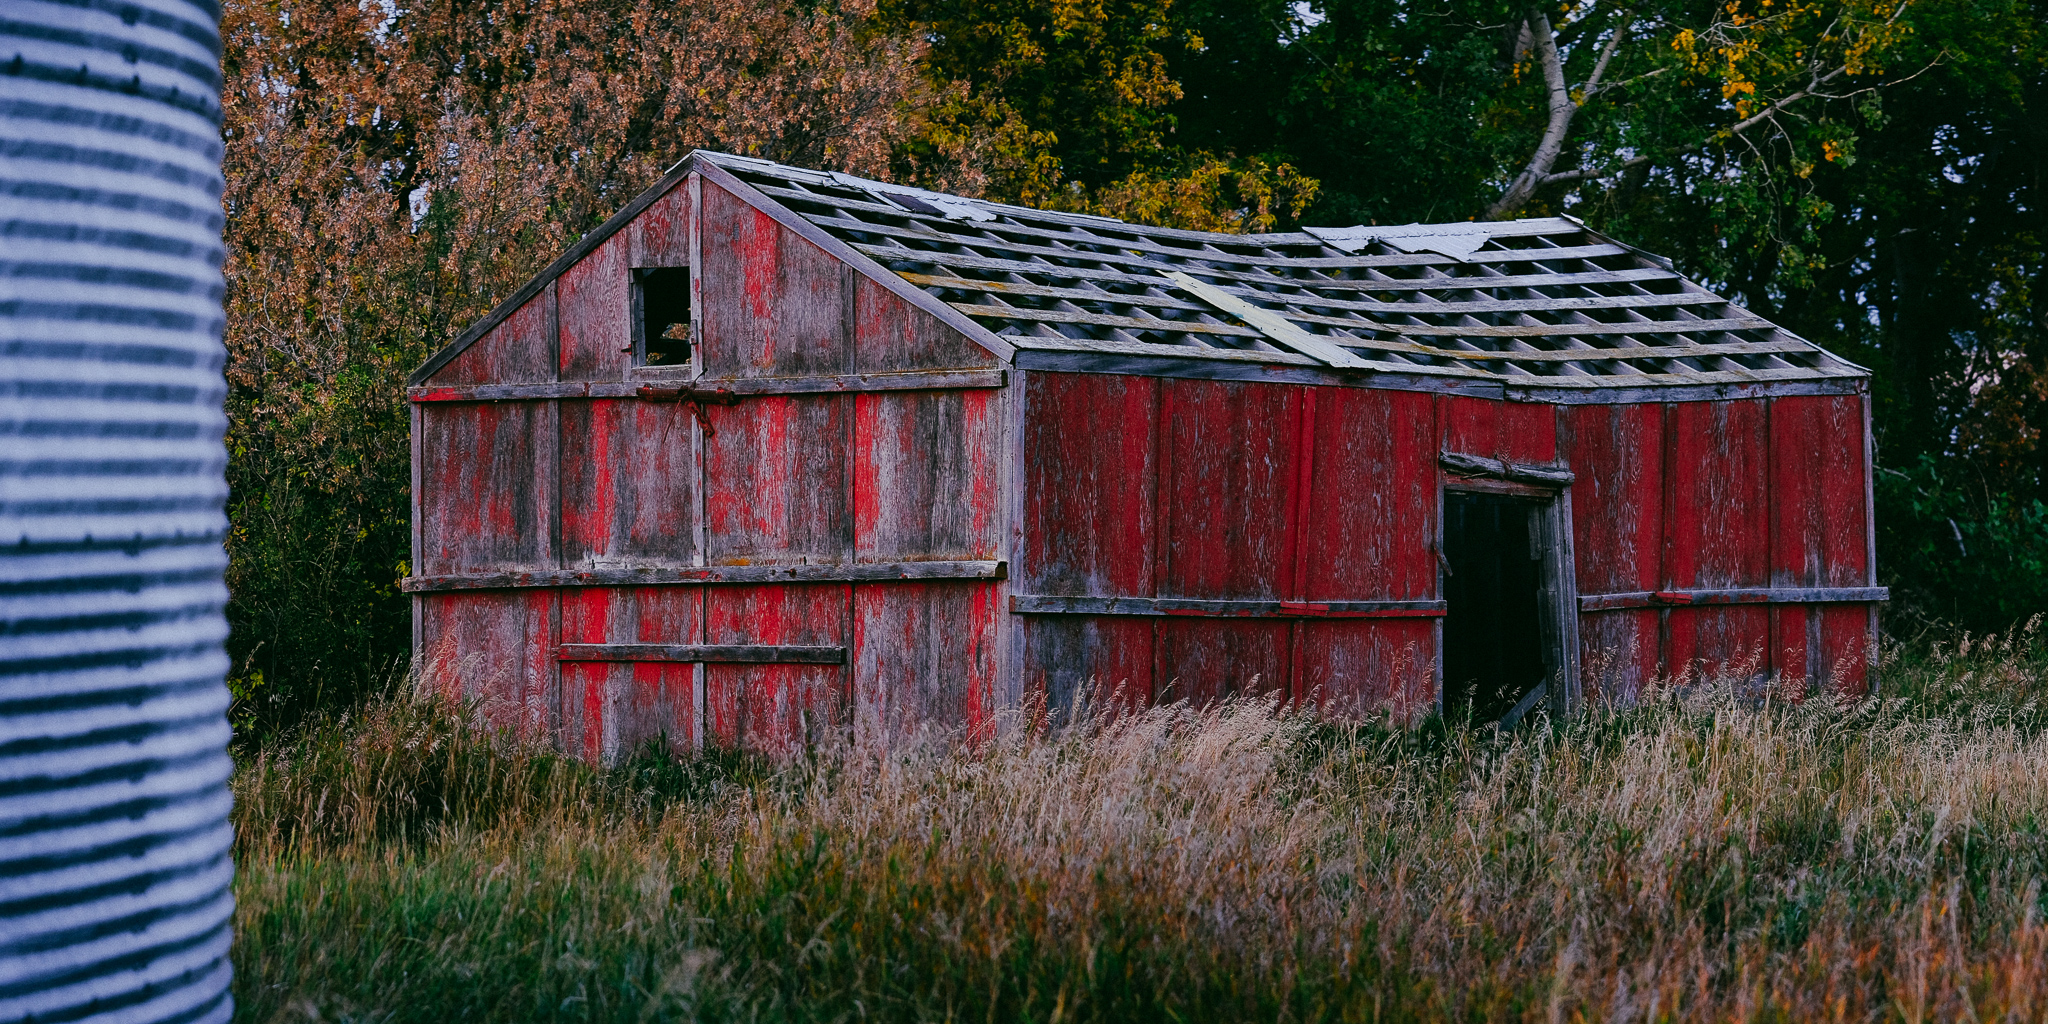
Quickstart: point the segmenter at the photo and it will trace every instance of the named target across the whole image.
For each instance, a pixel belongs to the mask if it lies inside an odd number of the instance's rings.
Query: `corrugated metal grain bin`
[[[1232,235],[1175,230],[998,204],[699,151],[423,367],[413,378],[416,640],[431,679],[480,697],[502,718],[599,759],[664,734],[672,744],[788,745],[826,728],[987,728],[1006,707],[1067,707],[1089,683],[1136,702],[1262,693],[1348,712],[1416,716],[1440,707],[1495,721],[1601,694],[1625,699],[1655,675],[1715,671],[1862,691],[1883,591],[1873,581],[1867,373],[1570,218]]]
[[[225,634],[221,227],[217,9],[175,0],[108,0],[92,3],[11,0],[0,9],[0,514],[0,1021],[218,1021],[229,1017],[230,861]]]

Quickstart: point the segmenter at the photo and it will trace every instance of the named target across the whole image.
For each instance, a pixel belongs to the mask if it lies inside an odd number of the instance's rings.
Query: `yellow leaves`
[[[1823,157],[1830,162],[1835,162],[1847,155],[1847,147],[1838,140],[1829,139],[1822,142]]]
[[[1196,167],[1178,177],[1160,178],[1138,171],[1102,190],[1095,211],[1146,224],[1207,231],[1254,232],[1271,230],[1283,214],[1290,219],[1301,215],[1320,188],[1320,182],[1302,175],[1289,164],[1272,165],[1256,157],[1232,161],[1201,153]]]

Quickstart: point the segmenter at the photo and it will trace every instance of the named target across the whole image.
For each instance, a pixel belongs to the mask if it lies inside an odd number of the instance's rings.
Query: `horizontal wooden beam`
[[[665,566],[613,566],[580,569],[534,570],[410,577],[402,581],[401,590],[411,593],[546,587],[796,583],[873,583],[903,580],[1000,580],[1006,578],[1007,568],[1005,561],[950,561],[685,567]]]
[[[640,385],[636,382],[601,381],[597,382],[555,382],[422,386],[413,386],[406,389],[408,401],[417,403],[509,401],[593,398],[633,398]]]
[[[1012,595],[1011,610],[1017,614],[1063,615],[1171,616],[1234,618],[1392,618],[1437,617],[1445,615],[1445,604],[1442,600],[1294,602],[1251,600],[1209,600],[1165,598],[1106,597],[1049,595]]]
[[[1576,477],[1570,469],[1514,462],[1457,452],[1444,451],[1439,454],[1440,465],[1447,471],[1457,476],[1500,479],[1518,483],[1552,487],[1569,486]]]
[[[691,378],[666,367],[643,367],[629,371],[633,380],[649,384],[688,384],[701,389],[715,389],[739,395],[757,395],[917,390],[983,389],[1004,387],[1007,379],[1004,369],[979,369],[781,377],[720,378],[705,377]]]
[[[558,659],[562,661],[631,662],[845,664],[847,650],[842,646],[611,644],[561,644],[558,650]]]
[[[1716,384],[1615,385],[1616,378],[1594,378],[1589,386],[1527,386],[1504,383],[1499,375],[1474,373],[1468,377],[1437,376],[1438,368],[1387,366],[1388,370],[1317,367],[1296,353],[1208,350],[1069,339],[1063,343],[1044,338],[1020,337],[1016,363],[1017,369],[1217,380],[1235,380],[1433,392],[1527,403],[1566,404],[1628,404],[1730,400],[1813,395],[1836,396],[1861,394],[1868,390],[1868,377],[1803,380],[1769,380]],[[1545,378],[1566,381],[1586,378]]]
[[[1888,587],[1846,588],[1815,588],[1778,587],[1764,588],[1703,589],[1582,595],[1578,598],[1581,612],[1670,607],[1765,604],[1869,603],[1889,601]]]
[[[458,385],[408,387],[407,398],[414,402],[456,402],[639,397],[643,385],[687,386],[739,396],[890,391],[1001,388],[1007,383],[1005,369],[746,378],[690,378],[683,374],[658,372],[658,368],[636,368],[628,381]]]

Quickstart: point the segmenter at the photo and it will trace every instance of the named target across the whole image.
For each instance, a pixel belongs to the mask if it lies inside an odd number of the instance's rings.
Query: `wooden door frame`
[[[1480,493],[1512,496],[1535,501],[1540,507],[1532,517],[1544,554],[1541,570],[1540,620],[1544,641],[1555,662],[1545,695],[1551,715],[1561,718],[1576,713],[1581,704],[1579,620],[1569,473],[1549,469],[1541,480],[1531,473],[1514,473],[1514,464],[1502,464],[1509,472],[1498,475],[1466,475],[1467,467],[1443,474],[1439,495],[1437,551],[1444,551],[1448,496],[1453,493]],[[1440,629],[1437,657],[1437,704],[1443,708],[1443,641]],[[1443,564],[1440,553],[1438,594],[1444,593]]]

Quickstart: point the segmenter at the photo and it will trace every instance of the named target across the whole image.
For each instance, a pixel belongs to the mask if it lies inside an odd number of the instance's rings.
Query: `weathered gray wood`
[[[1294,602],[1253,600],[1229,600],[1012,594],[1011,610],[1017,614],[1062,615],[1174,616],[1233,618],[1353,618],[1442,616],[1447,605],[1442,600]]]
[[[1008,565],[1000,560],[950,560],[851,564],[763,565],[681,567],[667,565],[623,566],[526,572],[477,573],[405,578],[400,586],[404,592],[421,592],[585,586],[639,586],[683,584],[842,582],[884,582],[902,580],[1004,580]]]
[[[964,303],[948,303],[968,316],[1050,323],[1072,323],[1123,328],[1142,331],[1164,331],[1246,337],[1262,337],[1262,332],[1249,328],[1220,323],[1123,316],[1082,311]]]
[[[1128,341],[1117,339],[1092,339],[1034,335],[1015,337],[1019,353],[1033,351],[1056,350],[1183,358],[1192,356],[1211,360],[1311,366],[1333,366],[1308,354],[1271,347],[1260,349],[1236,349]],[[1500,376],[1490,371],[1455,365],[1428,365],[1410,362],[1379,361],[1357,358],[1351,363],[1333,368],[1370,372],[1402,372],[1441,377],[1458,377],[1496,381]],[[1437,350],[1422,350],[1413,346],[1360,339],[1341,339],[1343,344],[1376,351],[1387,350],[1442,359],[1454,358],[1456,353]]]
[[[634,397],[639,384],[632,382],[586,381],[571,381],[550,383],[429,386],[411,386],[406,389],[407,400],[416,403],[522,401],[561,399]]]
[[[1631,404],[1712,401],[1793,396],[1836,396],[1868,393],[1868,378],[1819,377],[1810,379],[1789,379],[1715,383],[1684,382],[1663,386],[1571,386],[1560,384],[1540,386],[1506,385],[1506,399],[1514,402],[1568,405],[1597,404]]]
[[[642,397],[643,385],[684,384],[740,396],[782,394],[835,393],[912,390],[943,390],[1004,387],[1006,375],[1003,369],[757,378],[706,378],[690,376],[688,367],[636,367],[628,381],[407,387],[407,398],[414,403]],[[654,395],[660,399],[675,400],[675,395]]]
[[[1243,255],[1211,249],[1152,250],[1157,254],[1201,263],[1294,270],[1317,270],[1396,267],[1484,265],[1595,258],[1627,255],[1630,250],[1617,244],[1603,243],[1578,246],[1479,251],[1464,259],[1423,252],[1380,256],[1298,257]],[[1088,259],[1121,266],[1160,266],[1160,262],[1135,253],[1146,248],[1120,239],[1057,236],[1076,248],[1013,242],[1002,245],[1005,251],[1056,259]],[[853,243],[859,250],[882,259],[902,258],[894,254],[925,255],[940,263],[949,254],[868,243]],[[988,244],[986,238],[958,235],[928,236],[909,232],[902,237],[942,244],[963,245]],[[1114,250],[1109,252],[1088,251],[1077,246]]]
[[[1143,225],[1087,215],[1040,210],[983,201],[983,205],[1008,222],[999,225],[1001,231],[1073,242],[1081,241],[1186,256],[1187,249],[1158,245],[1153,239],[1181,239],[1198,245],[1215,241],[1213,233]],[[985,226],[977,222],[964,222],[872,202],[817,194],[763,184],[755,184],[765,194],[797,204],[876,214],[913,222],[917,227],[897,229],[909,237],[931,238],[930,230],[948,233]],[[1583,226],[1558,217],[1496,222],[1488,225],[1490,238],[1519,238],[1584,231]],[[1328,247],[1324,240],[1304,232],[1239,235],[1231,240],[1247,247]],[[876,232],[877,222],[818,216],[818,223]],[[776,165],[771,173],[798,181],[800,170]],[[1062,225],[1063,231],[1034,227],[1033,221]],[[815,183],[832,189],[841,185],[829,180]],[[1090,233],[1094,238],[1074,234],[1075,227]],[[715,159],[731,160],[719,153]]]
[[[1270,347],[1259,349],[1246,348],[1242,349],[1104,339],[1069,338],[1064,336],[1014,336],[1021,360],[1025,353],[1053,351],[1187,359],[1191,357],[1210,360],[1311,367],[1321,367],[1326,365],[1306,355]]]
[[[1545,610],[1558,662],[1554,679],[1546,684],[1553,714],[1561,718],[1579,710],[1582,695],[1581,646],[1576,571],[1577,561],[1574,550],[1571,493],[1568,487],[1560,489],[1540,514],[1545,534],[1544,587],[1548,605]]]
[[[1489,477],[1536,485],[1567,486],[1575,480],[1574,473],[1565,468],[1520,463],[1457,452],[1444,451],[1439,454],[1439,464],[1448,472],[1467,477]]]
[[[1864,587],[1860,588],[1759,588],[1705,589],[1580,595],[1579,610],[1585,612],[1646,608],[1752,604],[1874,603],[1889,601],[1888,587]]]
[[[1501,299],[1410,301],[1397,302],[1326,298],[1312,295],[1252,292],[1258,297],[1291,304],[1401,315],[1457,316],[1486,313],[1658,308],[1699,305],[1728,305],[1728,299],[1706,292],[1523,299]],[[1603,325],[1598,323],[1573,324],[1595,334]],[[1481,282],[1460,291],[1489,287]]]
[[[1198,349],[1186,346],[1152,345],[1078,339],[1021,338],[1016,368],[1199,379],[1264,381],[1424,391],[1539,404],[1647,404],[1803,395],[1856,395],[1867,391],[1868,379],[1839,377],[1707,384],[1686,378],[1658,386],[1631,387],[1503,384],[1496,375],[1424,376],[1425,367],[1401,367],[1345,369],[1316,365],[1306,357],[1284,352]]]
[[[1629,251],[1613,243],[1572,247],[1476,252],[1468,261],[1432,254],[1373,256],[1285,258],[1242,257],[1222,252],[1185,251],[1173,254],[1178,259],[1200,262],[1181,265],[1213,277],[1233,266],[1299,270],[1331,270],[1398,267],[1483,265],[1597,258],[1624,255]],[[1051,276],[1093,276],[1067,273],[1075,268],[922,249],[857,242],[844,244],[879,262],[910,262]],[[1138,255],[1011,243],[1001,246],[1004,252],[1062,260],[1085,260],[1110,266],[1136,268],[1145,273],[1170,265]],[[950,245],[989,245],[986,239],[960,238],[926,239]],[[1271,276],[1246,276],[1238,278],[1271,285]],[[1112,243],[1074,239],[1078,243],[1109,247]]]
[[[1396,370],[1342,369],[1324,366],[1293,352],[1203,352],[1182,347],[1158,345],[1137,346],[1121,343],[1115,348],[1096,349],[1077,342],[1075,348],[1019,348],[1017,368],[1213,380],[1238,380],[1357,387],[1372,387],[1454,394],[1501,400],[1503,391],[1497,379],[1411,374]]]
[[[557,648],[560,661],[625,662],[746,663],[845,664],[846,648],[842,646],[770,645],[705,645],[624,643],[586,644],[564,643]]]
[[[1277,345],[1308,355],[1332,366],[1353,367],[1364,365],[1364,360],[1339,346],[1337,342],[1310,334],[1277,312],[1260,307],[1236,295],[1183,273],[1169,271],[1164,276],[1182,290],[1251,325]]]

